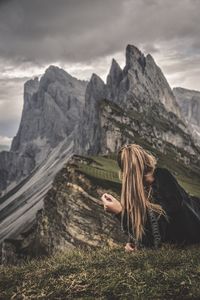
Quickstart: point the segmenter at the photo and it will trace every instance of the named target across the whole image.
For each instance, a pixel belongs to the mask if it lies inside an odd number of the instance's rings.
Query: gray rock
[[[75,148],[75,153],[79,154],[79,153],[83,154],[84,153],[90,154],[97,153],[101,150],[100,146],[101,140],[101,131],[99,115],[99,102],[106,97],[106,87],[102,79],[95,74],[92,74],[91,78],[86,89],[85,100],[85,104],[82,117],[78,126],[77,131],[74,136]]]
[[[43,162],[27,175],[25,179],[18,184],[2,197],[0,199],[0,245],[4,239],[11,238],[13,239],[18,237],[25,230],[32,227],[35,221],[37,211],[43,208],[43,200],[46,194],[51,187],[53,180],[57,173],[70,158],[73,153],[73,132],[54,148],[50,152]]]
[[[0,190],[4,195],[24,178],[47,157],[50,152],[73,131],[80,118],[85,100],[85,90],[87,85],[87,81],[81,81],[72,76],[60,68],[54,66],[50,66],[40,80],[37,78],[27,81],[24,86],[24,102],[20,125],[16,136],[13,138],[10,151],[6,153],[0,153]]]
[[[146,139],[149,143],[163,152],[170,147],[175,149],[177,160],[181,157],[188,165],[191,161],[195,164],[199,155],[199,148],[192,136],[186,118],[181,112],[174,95],[168,83],[161,70],[156,64],[152,56],[149,53],[146,57],[139,49],[132,45],[128,45],[126,49],[126,63],[123,71],[116,61],[112,60],[110,71],[107,77],[107,82],[105,85],[100,78],[96,76],[98,84],[93,84],[93,77],[88,85],[86,92],[86,99],[83,117],[77,131],[75,138],[76,150],[78,154],[92,154],[116,152],[120,144],[128,140],[133,142],[136,135]],[[132,139],[124,136],[124,127],[129,127],[130,136]],[[183,155],[180,153],[184,150],[187,154]],[[115,115],[118,110],[118,116]]]
[[[118,101],[118,97],[120,82],[122,81],[123,77],[123,73],[121,68],[114,58],[113,58],[109,73],[107,77],[106,83],[107,87],[107,92],[106,96],[108,99],[112,99],[113,103],[114,102]]]
[[[192,134],[196,139],[200,146],[200,92],[198,91],[186,89],[185,88],[175,87],[177,88],[173,88],[173,92],[176,98],[181,110],[183,115],[184,115],[188,122],[188,125],[190,125]]]
[[[126,49],[126,64],[123,71],[124,76],[122,83],[122,89],[120,103],[126,106],[127,102],[133,101],[133,106],[136,104],[145,110],[147,109],[146,105],[150,106],[153,104],[158,103],[158,104],[162,103],[167,111],[170,111],[174,113],[180,118],[180,110],[172,91],[169,85],[160,68],[156,64],[152,56],[149,54],[145,57],[143,53],[138,49],[134,46],[128,45]]]
[[[42,77],[40,81],[30,81],[25,84],[24,97],[24,104],[20,126],[17,134],[14,138],[11,147],[11,151],[16,151],[23,152],[29,142],[30,143],[35,144],[40,151],[43,147],[43,157],[39,156],[35,157],[37,162],[41,162],[50,149],[53,148],[69,134],[70,134],[78,120],[83,107],[86,87],[87,83],[76,79],[62,69],[54,66],[50,66]]]

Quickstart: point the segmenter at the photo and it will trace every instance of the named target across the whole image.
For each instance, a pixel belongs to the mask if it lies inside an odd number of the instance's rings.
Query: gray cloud
[[[199,18],[200,0],[100,0],[33,0],[0,0],[0,66],[1,70],[0,79],[0,136],[16,133],[17,129],[10,125],[19,122],[23,101],[22,97],[24,77],[29,77],[42,73],[48,65],[54,63],[60,65],[73,75],[83,79],[89,79],[92,72],[96,72],[105,79],[112,57],[116,58],[123,67],[125,47],[128,43],[136,45],[146,54],[151,53],[166,76],[171,86],[182,86],[187,88],[200,89],[198,78],[200,74],[199,68],[200,48],[200,25]],[[6,111],[8,104],[11,108]]]
[[[23,84],[26,79],[24,78],[17,78],[13,79],[0,79],[0,138],[0,145],[2,139],[3,141],[3,137],[12,138],[15,134],[18,127],[21,116],[22,109],[23,105]]]
[[[0,31],[0,37],[1,39],[0,50],[1,55],[7,58],[23,62],[30,61],[34,63],[41,63],[61,60],[68,62],[90,62],[99,57],[112,54],[113,52],[124,51],[126,44],[131,43],[138,45],[143,44],[147,44],[147,49],[154,49],[156,43],[163,41],[170,41],[176,39],[185,39],[189,44],[186,46],[194,50],[199,47],[199,39],[200,25],[199,21],[200,1],[190,0],[167,0],[163,1],[157,0],[59,0],[51,0],[12,0],[1,6],[0,15],[1,24]]]

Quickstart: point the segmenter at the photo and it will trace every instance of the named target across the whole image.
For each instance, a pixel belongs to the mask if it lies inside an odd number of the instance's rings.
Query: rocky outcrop
[[[188,122],[188,125],[190,125],[192,134],[196,139],[200,146],[200,92],[198,91],[186,89],[185,88],[175,87],[177,88],[173,88],[173,92],[176,98],[181,110],[183,115],[184,115]]]
[[[53,149],[71,133],[79,120],[85,100],[85,91],[87,82],[78,80],[63,70],[54,66],[50,66],[40,80],[36,78],[25,83],[24,88],[24,102],[20,125],[17,133],[12,142],[11,147],[9,152],[0,152],[0,174],[1,178],[0,185],[0,191],[4,194],[6,193],[24,178],[38,165],[42,162]]]
[[[38,256],[53,254],[57,251],[61,251],[65,249],[79,246],[84,247],[101,247],[107,245],[113,245],[121,242],[125,243],[127,238],[120,229],[120,222],[111,214],[105,213],[100,198],[104,192],[112,192],[113,195],[118,198],[120,197],[120,184],[116,184],[116,192],[106,189],[101,185],[101,181],[95,182],[92,177],[88,176],[77,169],[77,163],[81,162],[87,165],[95,162],[84,157],[73,155],[71,158],[56,175],[51,188],[47,193],[44,199],[44,207],[37,212],[37,216],[32,226],[27,228],[14,239],[9,238],[4,240],[2,247],[2,264],[13,263],[19,263],[21,259]]]

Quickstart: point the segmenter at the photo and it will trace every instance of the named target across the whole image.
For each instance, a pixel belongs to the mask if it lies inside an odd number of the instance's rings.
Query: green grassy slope
[[[51,257],[29,261],[19,266],[14,266],[0,267],[0,299],[63,299],[200,299],[200,289],[199,285],[200,275],[200,253],[198,247],[192,247],[184,249],[173,249],[167,245],[158,251],[148,250],[137,252],[125,252],[123,248],[116,247],[112,249],[110,248],[99,249],[95,251],[77,249]]]

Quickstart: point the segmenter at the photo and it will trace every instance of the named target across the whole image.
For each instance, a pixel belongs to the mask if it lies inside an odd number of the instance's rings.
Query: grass
[[[120,245],[113,248],[107,247],[95,250],[87,249],[77,249],[59,253],[54,256],[50,256],[45,259],[34,259],[24,262],[19,266],[14,266],[0,267],[0,299],[85,299],[200,299],[200,290],[199,286],[200,274],[200,255],[199,248],[194,246],[183,249],[164,245],[160,250],[143,250],[136,252],[125,252],[123,246]]]

